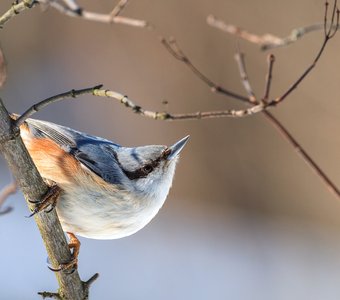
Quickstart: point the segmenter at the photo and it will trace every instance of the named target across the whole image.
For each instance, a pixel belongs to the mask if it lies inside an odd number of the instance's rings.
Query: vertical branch
[[[248,95],[249,101],[250,102],[255,104],[257,102],[256,97],[251,86],[246,69],[244,61],[244,53],[238,51],[235,55],[234,57],[238,65],[241,79],[243,86]]]
[[[268,55],[268,60],[267,58],[268,64],[268,71],[266,77],[265,85],[265,89],[263,99],[263,101],[267,102],[268,98],[269,100],[269,95],[271,84],[272,77],[273,65],[275,61],[275,57],[273,54],[269,54],[271,55]]]
[[[18,130],[12,126],[12,121],[1,99],[0,100],[0,152],[4,157],[7,162],[12,173],[18,185],[21,189],[30,208],[33,209],[33,205],[29,202],[35,202],[40,199],[47,191],[47,187],[37,170],[22,141]],[[71,256],[66,239],[55,210],[48,213],[42,213],[38,214],[34,217],[46,247],[50,261],[55,266],[71,260]],[[88,296],[88,291],[81,280],[77,271],[72,274],[68,274],[61,272],[55,273],[59,284],[59,294],[63,299],[82,300]]]

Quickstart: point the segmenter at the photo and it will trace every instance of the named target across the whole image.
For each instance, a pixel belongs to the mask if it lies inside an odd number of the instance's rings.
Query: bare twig
[[[0,192],[0,215],[3,215],[8,213],[14,209],[10,206],[9,206],[4,209],[2,209],[2,207],[4,203],[10,195],[15,194],[17,190],[17,185],[15,181],[12,182],[4,187]]]
[[[340,198],[340,191],[338,188],[322,170],[283,125],[278,119],[265,109],[275,101],[280,102],[291,93],[308,74],[315,66],[324,50],[327,43],[334,35],[338,27],[339,21],[339,11],[336,7],[336,0],[333,9],[331,25],[327,30],[325,26],[325,39],[314,61],[289,89],[280,97],[268,103],[268,101],[272,77],[273,65],[275,59],[273,55],[269,55],[268,60],[268,72],[266,78],[265,90],[263,98],[259,101],[256,98],[250,83],[249,80],[244,60],[244,54],[238,52],[235,56],[236,61],[237,61],[242,82],[248,96],[248,102],[256,107],[262,104],[262,111],[267,119],[280,133],[294,148],[301,156],[304,160],[315,172],[332,192],[336,195],[337,198]],[[170,54],[183,63],[188,66],[199,79],[206,84],[211,87],[211,80],[205,76],[200,75],[202,74],[191,62],[188,57],[184,55],[177,43],[175,51],[161,40],[166,47]],[[325,24],[327,24],[327,5],[326,3]],[[334,16],[335,12],[337,17],[336,26],[333,23],[335,18]]]
[[[192,120],[223,117],[230,117],[239,118],[255,114],[263,110],[264,103],[260,103],[249,108],[237,110],[233,109],[228,110],[196,112],[179,114],[173,114],[166,112],[160,112],[147,110],[136,104],[125,95],[111,90],[100,89],[101,85],[99,86],[77,90],[73,90],[50,97],[41,101],[27,109],[16,121],[14,120],[15,127],[19,127],[26,119],[43,108],[50,104],[67,99],[72,99],[84,94],[91,94],[100,97],[105,97],[117,100],[120,103],[129,108],[135,113],[142,116],[156,120],[166,120],[170,121],[179,120]]]
[[[92,284],[98,279],[99,275],[98,273],[95,273],[92,277],[85,282],[83,282],[84,289],[87,291],[87,295],[89,293],[89,289]]]
[[[271,84],[272,77],[273,65],[275,60],[275,56],[273,54],[269,54],[271,55],[268,55],[268,60],[267,58],[268,64],[268,72],[266,76],[265,89],[264,95],[262,100],[265,102],[269,99],[269,95]]]
[[[62,300],[62,298],[59,293],[49,292],[45,291],[43,292],[38,292],[38,295],[42,296],[43,299],[49,298],[52,299]],[[97,274],[96,272],[90,279],[85,282],[83,282],[83,287],[86,292],[87,297],[88,296],[90,287],[99,276],[98,272]],[[87,299],[89,298],[85,298],[83,299]]]
[[[97,13],[88,11],[79,7],[79,10],[74,10],[67,6],[62,5],[58,2],[54,0],[38,0],[39,2],[51,7],[63,14],[70,17],[75,17],[80,18],[86,20],[104,23],[110,24],[112,23],[128,25],[136,27],[149,28],[153,27],[145,20],[142,20],[120,16],[119,14],[127,3],[121,3],[126,1],[120,1],[116,7],[115,7],[111,13],[105,14]]]
[[[87,94],[92,93],[95,89],[99,89],[103,86],[101,85],[97,85],[97,86],[89,88],[78,90],[73,90],[53,96],[43,100],[36,104],[32,106],[27,110],[15,121],[15,125],[18,127],[23,124],[24,121],[31,116],[36,112],[37,112],[46,106],[52,103],[68,98],[74,98],[83,94]]]
[[[228,24],[212,15],[207,16],[207,22],[209,25],[222,31],[236,36],[243,39],[255,44],[258,44],[263,51],[269,50],[275,48],[287,46],[295,42],[300,39],[307,34],[315,31],[319,31],[324,29],[325,23],[320,23],[314,24],[307,26],[294,29],[291,32],[287,37],[282,38],[268,33],[263,35],[257,35],[249,32],[237,26],[230,24]],[[337,29],[337,24],[332,25],[332,29]]]
[[[234,57],[238,64],[239,68],[239,70],[243,86],[248,95],[248,99],[250,102],[255,104],[256,102],[256,97],[250,84],[244,61],[244,55],[242,52],[238,51],[235,55]]]
[[[326,46],[331,38],[333,38],[337,30],[339,22],[339,11],[334,5],[334,10],[337,16],[337,26],[333,26],[334,19],[332,16],[332,22],[326,34],[322,45],[314,60],[307,68],[282,95],[278,97],[264,103],[260,103],[254,106],[253,108],[244,110],[239,110],[235,113],[226,113],[224,112],[221,116],[245,117],[262,111],[276,105],[284,100],[292,91],[296,89],[306,76],[313,70],[320,58],[325,49]],[[217,85],[207,77],[200,72],[193,64],[187,56],[182,51],[177,43],[173,38],[169,42],[162,37],[161,42],[172,56],[183,63],[200,79],[205,83],[212,88],[213,91],[229,96],[236,99],[244,101],[248,101],[248,98],[237,94],[231,91],[227,90],[222,87]],[[242,57],[237,58],[242,60]],[[335,0],[335,4],[337,1]]]
[[[325,184],[331,192],[335,194],[337,198],[340,198],[340,191],[338,188],[321,168],[317,164],[306,151],[302,146],[276,117],[268,111],[264,109],[263,113],[266,118],[293,147],[294,149],[307,164],[318,176]],[[242,80],[244,88],[248,93],[250,103],[257,104],[260,102],[253,98],[253,94],[248,91],[251,91],[251,86],[247,74],[243,75],[244,70],[246,70],[245,63],[244,59],[236,59],[238,65]],[[271,53],[268,57],[268,72],[266,76],[266,81],[265,92],[262,100],[265,101],[268,99],[270,90],[270,83],[272,76],[273,65],[275,58]],[[245,58],[240,52],[236,55]]]
[[[62,300],[61,296],[57,293],[44,291],[45,292],[38,292],[38,295],[42,296],[43,299],[53,299]]]
[[[118,3],[111,12],[111,14],[110,12],[111,17],[115,17],[119,15],[124,9],[128,3],[128,0],[120,0]]]
[[[4,24],[17,15],[23,11],[32,8],[36,3],[36,1],[34,0],[22,0],[22,1],[18,3],[14,2],[9,10],[6,12],[1,16],[0,17],[0,28],[3,28]]]
[[[298,86],[309,73],[313,70],[320,58],[325,49],[325,48],[328,43],[335,35],[339,26],[339,16],[340,12],[337,8],[337,0],[334,0],[334,6],[332,14],[332,20],[331,22],[328,30],[325,29],[325,32],[324,41],[320,49],[311,65],[305,70],[302,74],[287,90],[287,91],[280,96],[273,100],[267,105],[275,105],[284,100],[292,91],[298,87]],[[327,11],[328,3],[326,0],[325,19],[325,24],[327,24],[327,15],[328,17]],[[337,17],[336,20],[336,25],[334,22],[334,17],[335,13]]]
[[[336,9],[336,0],[332,15],[332,21],[321,48],[312,63],[294,83],[280,96],[270,101],[267,101],[270,85],[271,68],[273,61],[273,57],[269,57],[271,62],[269,65],[270,69],[266,83],[266,91],[264,97],[265,101],[259,101],[253,106],[249,108],[238,110],[231,109],[229,110],[199,112],[180,114],[171,114],[167,112],[159,112],[146,110],[129,99],[128,97],[114,91],[100,89],[100,86],[92,88],[80,90],[75,90],[48,98],[29,108],[15,123],[20,126],[26,118],[30,116],[35,112],[49,104],[63,99],[67,97],[75,97],[85,93],[91,93],[96,96],[107,97],[118,100],[127,107],[131,109],[136,113],[152,119],[161,120],[189,120],[206,118],[227,117],[244,117],[261,112],[270,107],[276,105],[281,102],[296,88],[315,66],[320,58],[329,40],[334,36],[336,29],[333,30],[334,15],[337,14],[337,23],[339,20],[339,10]],[[161,42],[169,52],[172,55],[178,60],[185,64],[194,74],[214,91],[236,99],[248,102],[248,98],[230,91],[216,84],[195,67],[188,57],[182,51],[174,39],[168,41],[161,37]],[[255,96],[248,85],[248,93],[251,93],[251,102],[253,102]],[[247,77],[243,77],[246,73],[245,69],[242,70],[243,82],[247,84]],[[242,54],[239,58],[242,62]]]
[[[280,96],[270,101],[267,101],[271,80],[272,65],[275,58],[270,56],[269,62],[269,71],[266,83],[266,89],[264,97],[265,101],[261,101],[254,103],[255,105],[249,108],[237,110],[232,109],[227,110],[187,113],[183,114],[171,114],[167,112],[160,112],[145,110],[141,106],[137,105],[126,96],[114,91],[101,89],[101,86],[79,90],[73,90],[46,99],[36,104],[30,108],[15,122],[18,127],[23,123],[25,119],[32,115],[40,109],[52,103],[59,101],[68,97],[74,98],[82,94],[91,93],[95,96],[114,98],[119,101],[127,107],[131,109],[136,113],[143,116],[157,120],[190,120],[223,117],[243,117],[252,115],[263,111],[283,101],[302,81],[311,71],[315,67],[321,56],[329,40],[334,36],[336,29],[332,31],[333,26],[332,23],[329,30],[328,30],[321,48],[312,63],[294,83]],[[162,38],[161,42],[173,57],[185,64],[197,77],[210,87],[213,92],[217,92],[236,99],[248,102],[248,98],[237,94],[217,85],[200,71],[193,64],[180,48],[174,39],[168,41]],[[246,89],[251,96],[249,102],[254,102],[255,96],[249,84]],[[243,77],[244,86],[248,84],[245,67],[241,72],[241,77]],[[339,11],[335,7],[337,18],[337,22],[339,22]],[[238,58],[242,65],[242,55],[239,55]],[[332,16],[332,21],[335,19]]]
[[[186,64],[187,66],[195,75],[209,86],[213,92],[217,92],[236,99],[244,101],[248,101],[247,97],[238,94],[228,90],[222,87],[214,82],[206,76],[194,66],[190,59],[188,58],[180,48],[174,38],[167,40],[161,36],[160,40],[161,42],[171,55],[178,60]]]

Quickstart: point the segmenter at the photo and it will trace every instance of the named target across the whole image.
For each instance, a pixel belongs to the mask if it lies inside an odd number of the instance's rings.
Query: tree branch
[[[10,9],[1,16],[0,17],[0,28],[3,28],[4,24],[8,22],[11,19],[23,11],[24,11],[33,7],[37,2],[34,0],[22,0],[21,2],[17,3],[14,2],[12,5]]]
[[[260,103],[249,108],[237,110],[233,109],[228,110],[196,112],[174,114],[166,112],[160,112],[147,110],[136,104],[125,95],[111,90],[100,89],[101,85],[92,88],[88,88],[77,90],[73,90],[50,97],[39,102],[28,109],[14,122],[16,127],[18,127],[29,117],[48,105],[66,99],[73,99],[84,94],[91,94],[95,96],[114,99],[137,114],[149,118],[156,120],[166,120],[170,121],[185,120],[193,120],[210,118],[227,117],[239,118],[255,114],[263,110],[265,103]]]
[[[13,126],[12,121],[1,99],[0,100],[0,152],[4,157],[8,164],[10,169],[23,193],[30,209],[33,209],[34,205],[30,202],[37,202],[47,192],[48,188],[38,172],[22,141],[17,127]],[[54,267],[60,264],[71,260],[71,254],[64,234],[55,210],[47,214],[43,212],[34,216],[48,253],[49,259]],[[69,275],[64,272],[57,272],[56,275],[59,285],[59,295],[64,299],[81,300],[86,299],[88,291],[85,289],[77,271]]]

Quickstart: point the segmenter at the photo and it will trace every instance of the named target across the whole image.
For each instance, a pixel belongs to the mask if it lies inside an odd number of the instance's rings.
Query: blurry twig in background
[[[4,203],[10,195],[16,193],[17,189],[17,185],[15,181],[12,182],[4,187],[0,192],[0,215],[3,215],[9,213],[13,208],[9,206],[4,209],[2,209],[2,207]]]
[[[71,17],[76,17],[81,18],[87,20],[111,24],[122,24],[136,27],[147,28],[153,28],[147,21],[126,17],[120,16],[120,14],[127,4],[129,0],[120,0],[110,13],[106,14],[103,14],[87,11],[80,7],[75,0],[63,0],[64,5],[55,0],[21,0],[23,1],[13,3],[10,9],[1,16],[0,17],[0,28],[2,28],[6,22],[21,12],[27,9],[31,8],[37,4],[41,4],[47,7],[51,7],[64,14]]]
[[[74,98],[82,94],[91,93],[95,96],[106,97],[112,98],[118,100],[127,107],[131,109],[136,113],[143,116],[157,120],[188,120],[208,118],[227,117],[243,117],[261,112],[263,112],[268,120],[287,140],[331,190],[340,198],[340,191],[336,186],[321,169],[281,123],[269,112],[266,109],[283,101],[303,80],[312,70],[316,65],[320,58],[329,40],[334,37],[339,26],[339,10],[337,7],[337,0],[335,0],[331,14],[331,20],[328,24],[328,7],[329,3],[325,1],[325,10],[323,27],[324,29],[324,41],[313,62],[282,95],[269,101],[269,96],[274,60],[274,56],[269,54],[268,61],[268,72],[266,78],[264,95],[261,99],[257,99],[251,87],[245,67],[244,56],[240,51],[235,55],[243,85],[249,97],[243,96],[228,90],[218,85],[202,73],[183,52],[174,39],[169,39],[161,38],[161,42],[173,57],[182,62],[202,81],[210,87],[212,91],[246,102],[253,105],[249,108],[238,110],[231,109],[227,110],[200,112],[177,114],[171,114],[167,112],[160,112],[145,110],[141,106],[137,105],[126,96],[114,91],[101,89],[102,85],[80,90],[75,90],[50,97],[32,106],[15,122],[18,127],[30,116],[47,105],[64,99],[70,97]],[[65,3],[70,6],[68,9],[74,14],[83,15],[83,11],[79,11],[79,8],[74,0],[64,0]],[[111,17],[118,15],[128,2],[127,0],[121,0],[116,7],[111,13]],[[72,11],[71,7],[78,11],[77,13]],[[51,5],[56,2],[52,1],[48,1]]]
[[[242,110],[232,110],[220,111],[220,115],[218,112],[214,112],[213,117],[243,117],[264,111],[265,110],[280,103],[295,89],[296,89],[306,76],[313,70],[320,58],[327,44],[331,38],[333,38],[337,30],[338,26],[334,26],[334,24],[339,24],[339,11],[336,5],[337,1],[335,0],[332,15],[331,25],[325,30],[324,40],[321,47],[314,60],[282,95],[271,100],[261,101],[250,108]],[[181,49],[174,38],[166,39],[161,37],[161,42],[172,56],[183,63],[200,79],[209,86],[210,86],[213,92],[217,92],[238,100],[247,101],[248,103],[248,98],[237,94],[218,85],[211,80],[195,67],[189,58]],[[327,12],[328,2],[326,2],[325,18],[325,22],[327,22]],[[193,119],[192,114],[188,114],[188,119]],[[181,115],[181,119],[186,119],[184,115]],[[325,29],[328,25],[324,25]],[[212,117],[210,113],[208,117]],[[335,21],[335,15],[337,16]]]
[[[304,160],[320,178],[333,193],[340,199],[340,191],[337,187],[325,173],[316,163],[300,144],[285,127],[275,116],[268,111],[264,109],[263,113],[268,121],[273,125],[288,142],[292,145],[294,149]],[[261,101],[265,101],[268,99],[270,88],[270,84],[272,76],[273,65],[274,61],[274,57],[272,54],[268,56],[268,72],[266,78],[265,92],[263,97]],[[247,74],[242,80],[244,87],[248,94],[249,98],[249,102],[254,103],[258,103],[258,99],[254,98]],[[244,71],[246,75],[244,56],[242,53],[238,52],[235,56],[241,75]]]
[[[259,45],[261,50],[264,51],[269,50],[275,48],[287,46],[295,42],[300,39],[305,35],[312,32],[317,31],[323,30],[324,26],[324,23],[319,23],[310,25],[303,27],[293,29],[290,34],[286,37],[282,38],[268,33],[261,35],[257,35],[249,32],[237,26],[230,24],[228,24],[212,15],[207,16],[207,23],[211,26],[255,44]],[[336,29],[337,25],[333,25],[333,29]]]
[[[174,39],[167,40],[161,37],[161,42],[173,57],[182,62],[202,81],[210,87],[212,91],[252,104],[250,108],[238,110],[227,110],[187,113],[181,114],[171,114],[167,112],[158,112],[146,110],[132,101],[126,96],[114,91],[101,89],[101,86],[79,90],[74,90],[48,98],[38,103],[31,107],[15,122],[18,127],[23,123],[25,119],[44,107],[54,102],[62,100],[68,97],[76,97],[82,94],[91,93],[95,96],[106,97],[112,98],[118,100],[127,107],[131,109],[136,113],[143,116],[157,120],[188,120],[208,118],[227,117],[243,117],[257,113],[263,112],[270,123],[279,131],[323,181],[336,196],[340,199],[340,191],[336,186],[313,160],[297,141],[281,123],[278,119],[269,112],[266,109],[279,103],[285,99],[303,80],[311,71],[315,66],[320,58],[329,40],[335,36],[339,22],[339,11],[337,8],[337,1],[335,0],[331,16],[331,22],[328,27],[328,1],[326,4],[324,23],[324,41],[313,62],[282,95],[268,102],[271,83],[274,60],[274,56],[269,54],[268,61],[268,72],[266,78],[264,96],[259,100],[256,98],[249,81],[245,66],[244,58],[244,54],[238,52],[235,57],[238,64],[239,70],[243,85],[249,97],[239,95],[220,86],[215,83],[194,66],[190,59],[183,52]]]
[[[273,100],[268,101],[272,76],[273,66],[275,58],[272,54],[268,56],[268,72],[266,77],[265,90],[262,99],[258,100],[255,95],[251,86],[246,69],[244,59],[244,54],[239,51],[235,56],[238,65],[242,83],[248,95],[248,99],[249,104],[254,104],[253,108],[257,107],[260,109],[256,112],[262,111],[266,118],[295,149],[309,166],[310,166],[332,192],[340,199],[340,190],[322,170],[298,142],[275,116],[265,109],[269,106],[275,105],[285,99],[301,82],[310,72],[315,66],[322,54],[328,41],[335,35],[339,26],[339,10],[337,7],[337,1],[335,1],[331,15],[331,21],[329,26],[328,23],[328,2],[326,2],[325,11],[324,22],[322,26],[324,30],[324,41],[320,49],[313,62],[291,86],[283,95]],[[229,96],[236,99],[244,101],[244,97],[237,95],[230,91],[224,92],[226,90],[213,82],[212,80],[208,78],[192,64],[191,60],[184,54],[174,39],[167,40],[162,37],[161,42],[173,57],[182,62],[200,79],[206,84],[211,87],[213,92],[218,92],[226,96]],[[244,116],[240,114],[237,116]]]
[[[106,14],[97,13],[88,11],[79,6],[76,1],[72,0],[62,0],[65,2],[65,6],[61,4],[55,0],[38,0],[39,3],[43,4],[48,7],[52,7],[61,13],[67,16],[80,18],[86,20],[104,23],[110,24],[114,23],[128,25],[136,27],[149,28],[153,27],[145,20],[141,20],[127,17],[120,16],[120,14],[125,7],[128,3],[128,0],[120,0],[110,13]]]

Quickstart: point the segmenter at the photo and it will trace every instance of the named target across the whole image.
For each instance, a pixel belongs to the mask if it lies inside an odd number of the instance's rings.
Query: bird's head
[[[131,148],[121,147],[116,153],[117,161],[125,178],[124,183],[129,191],[136,194],[138,197],[151,199],[164,202],[171,186],[179,153],[180,153],[190,136],[187,136],[170,147],[158,145],[153,145]]]

